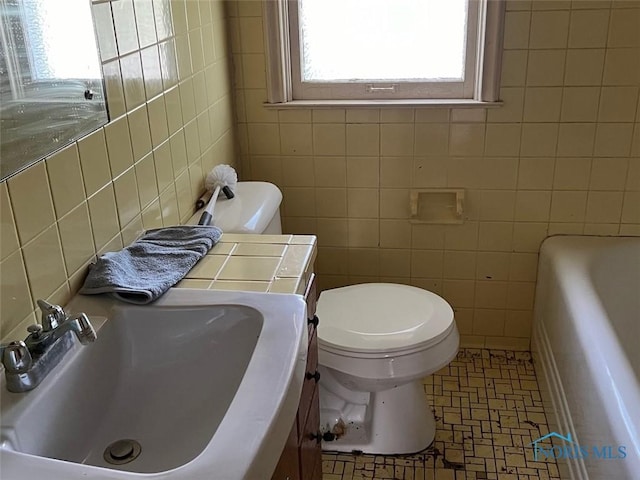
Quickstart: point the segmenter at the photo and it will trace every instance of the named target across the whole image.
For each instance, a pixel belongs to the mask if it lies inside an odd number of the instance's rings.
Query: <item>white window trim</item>
[[[484,37],[484,42],[478,42],[476,53],[476,80],[472,98],[453,99],[449,98],[395,99],[337,100],[294,100],[291,73],[292,58],[289,37],[289,9],[296,1],[284,0],[270,0],[263,2],[263,11],[267,68],[267,85],[268,103],[264,106],[274,108],[351,107],[363,108],[370,107],[378,108],[384,106],[407,107],[461,107],[468,108],[477,107],[484,108],[500,105],[499,92],[505,5],[505,0],[480,0],[478,25],[480,38]]]

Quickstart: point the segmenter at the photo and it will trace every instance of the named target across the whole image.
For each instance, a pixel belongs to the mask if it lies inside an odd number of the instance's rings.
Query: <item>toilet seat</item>
[[[327,290],[321,293],[317,306],[317,315],[321,319],[318,329],[319,349],[346,356],[354,356],[366,358],[408,354],[435,344],[447,337],[455,327],[453,311],[446,301],[434,293],[418,288],[401,284],[369,283]]]

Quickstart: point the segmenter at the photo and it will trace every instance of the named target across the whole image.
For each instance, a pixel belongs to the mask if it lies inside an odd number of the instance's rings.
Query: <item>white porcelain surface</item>
[[[568,462],[567,478],[579,479],[598,478],[635,479],[640,471],[640,352],[637,345],[640,334],[640,238],[623,238],[560,236],[547,239],[541,249],[534,318],[533,349],[542,391],[548,407],[553,410],[556,425],[550,426],[563,435],[571,434],[576,444],[587,447],[614,445],[614,453],[618,445],[626,446],[627,457],[623,460],[590,458],[584,459],[575,458]]]
[[[68,307],[68,311],[86,311],[93,323],[103,323],[96,342],[85,347],[76,346],[53,372],[33,391],[23,394],[7,393],[2,379],[1,460],[3,479],[45,478],[49,480],[102,479],[188,479],[253,480],[270,478],[295,416],[303,379],[306,356],[307,333],[304,302],[300,296],[256,293],[173,289],[151,306],[126,305],[106,298],[77,296]],[[135,461],[121,466],[108,465],[103,458],[104,449],[115,440],[132,438],[142,443],[142,453]]]
[[[372,353],[377,352],[394,352],[413,348],[419,345],[424,346],[438,342],[451,331],[453,324],[453,311],[447,302],[437,295],[426,290],[406,285],[385,283],[367,283],[322,291],[318,301],[317,314],[322,320],[318,327],[318,338],[323,345],[352,352]]]
[[[394,284],[370,283],[323,291],[318,301],[317,312],[319,318],[318,335],[319,367],[323,380],[320,384],[321,427],[332,430],[336,424],[343,434],[334,441],[324,443],[324,449],[345,452],[356,450],[372,454],[410,454],[425,449],[433,441],[435,433],[435,421],[424,394],[421,379],[447,365],[456,356],[459,345],[459,336],[451,308],[445,300],[429,291],[409,286]]]
[[[224,194],[220,194],[215,207],[213,224],[221,228],[223,232],[232,233],[282,233],[273,229],[273,224],[277,219],[277,226],[280,227],[279,209],[282,199],[282,193],[275,185],[265,182],[238,182],[234,191],[235,197],[228,200]],[[197,224],[202,212],[202,208],[192,216],[187,224]]]

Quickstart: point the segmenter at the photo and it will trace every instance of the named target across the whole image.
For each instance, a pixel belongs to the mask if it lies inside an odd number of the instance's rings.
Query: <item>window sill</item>
[[[377,100],[372,99],[368,100],[296,100],[280,103],[264,103],[264,108],[277,110],[292,109],[325,108],[383,108],[387,107],[398,108],[495,108],[503,105],[503,101],[480,101],[469,99],[391,99]]]

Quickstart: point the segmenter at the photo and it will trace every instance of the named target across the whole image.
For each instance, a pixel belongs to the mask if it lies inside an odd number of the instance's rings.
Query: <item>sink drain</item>
[[[130,439],[124,439],[113,442],[105,449],[104,456],[105,461],[111,464],[120,465],[131,462],[139,456],[141,452],[141,446],[137,441]]]

